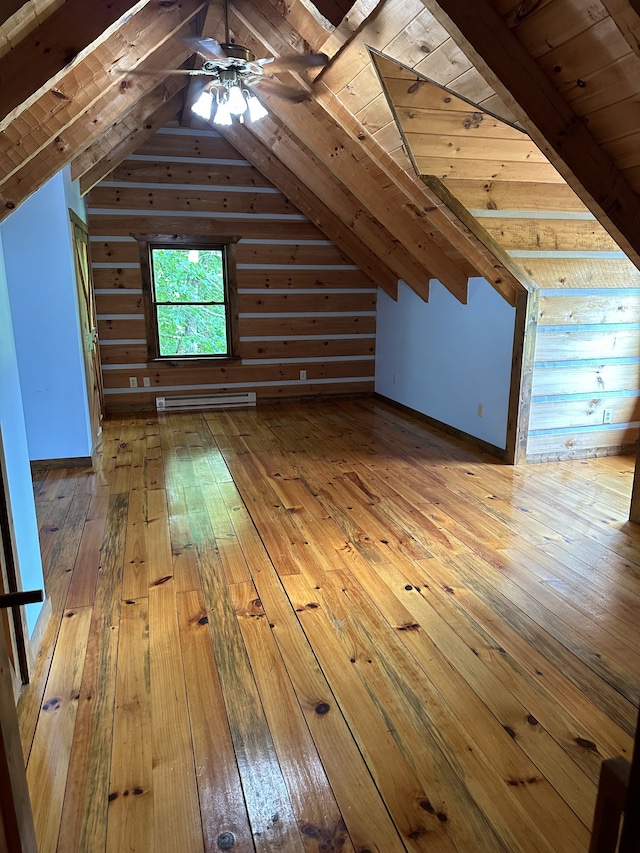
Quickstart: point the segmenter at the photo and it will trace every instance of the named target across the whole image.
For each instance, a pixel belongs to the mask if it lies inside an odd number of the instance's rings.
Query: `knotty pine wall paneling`
[[[90,193],[88,210],[107,411],[155,406],[155,396],[210,393],[240,390],[255,391],[259,399],[362,393],[373,391],[376,323],[376,289],[373,283],[249,163],[216,133],[168,126],[158,132]],[[131,233],[242,235],[237,248],[237,265],[240,359],[227,365],[202,362],[175,366],[148,362],[138,245]],[[138,388],[129,388],[129,377],[137,378]],[[149,377],[151,388],[144,388],[143,378]],[[300,370],[306,371],[307,380],[300,380]]]
[[[612,257],[526,259],[521,262],[541,287],[527,455],[527,461],[542,461],[631,452],[638,438],[640,427],[640,303],[639,272],[621,253],[608,253]]]

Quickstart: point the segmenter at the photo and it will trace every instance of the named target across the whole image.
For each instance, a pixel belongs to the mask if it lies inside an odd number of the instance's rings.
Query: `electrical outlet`
[[[131,376],[130,378],[129,376],[129,386],[132,388],[137,388],[138,386],[138,382],[136,377],[135,376]]]
[[[305,380],[307,379],[307,371],[305,370],[300,370],[300,380],[304,381]]]
[[[603,424],[611,424],[612,422],[612,410],[605,409],[604,411],[603,409]]]
[[[481,418],[483,417],[484,412],[484,408],[483,403],[479,403],[478,405],[477,412],[477,416]]]
[[[143,386],[146,387],[150,387],[151,385],[150,377],[145,377],[147,376],[143,377]]]
[[[395,372],[393,375],[393,383],[395,386],[397,378]]]

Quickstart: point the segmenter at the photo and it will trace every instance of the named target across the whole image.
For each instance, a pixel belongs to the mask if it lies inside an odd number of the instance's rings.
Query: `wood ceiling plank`
[[[493,90],[479,73],[475,67],[472,66],[450,82],[448,88],[475,104],[479,105],[489,98],[496,98],[498,97]],[[499,114],[504,117],[509,121],[513,122],[513,118],[503,104]]]
[[[382,93],[362,109],[355,113],[356,118],[369,133],[373,134],[385,127],[391,122],[393,122],[393,118],[386,99]],[[399,143],[401,144],[402,139],[398,136]]]
[[[261,55],[270,54],[274,56],[279,56],[294,53],[302,53],[307,52],[308,44],[302,36],[281,13],[270,14],[268,9],[254,7],[250,0],[234,0],[230,10],[230,21],[233,29],[233,12],[235,11],[242,16],[243,25],[249,29],[253,34],[269,32],[269,39],[260,38],[263,49]],[[243,39],[242,44],[248,46]],[[237,37],[242,38],[239,33]]]
[[[125,87],[118,87],[116,96],[109,90],[76,120],[44,147],[40,151],[36,157],[26,159],[22,166],[0,184],[0,221],[67,163],[71,161],[95,140],[128,109],[158,85],[155,77],[144,75],[127,77]],[[189,49],[178,39],[162,46],[152,61],[161,61],[165,67],[176,67],[185,59]]]
[[[497,142],[518,144],[524,142],[533,145],[528,136],[500,120],[478,109],[464,105],[466,109],[451,110],[425,109],[394,105],[395,112],[404,127],[409,128],[413,125],[428,128],[429,135],[447,137],[455,140],[471,138],[481,140],[486,143]]]
[[[595,112],[589,116],[589,128],[594,136],[603,147],[610,142],[631,135],[635,135],[640,127],[640,99],[635,95],[630,98],[611,105]]]
[[[454,112],[458,112],[462,109],[473,108],[477,104],[464,102],[461,104],[456,95],[466,98],[467,96],[460,92],[453,93],[436,85],[412,72],[399,67],[397,63],[385,56],[376,56],[375,61],[381,70],[385,86],[394,105],[410,108]],[[514,135],[523,133],[514,129]]]
[[[468,209],[509,210],[543,210],[575,212],[586,212],[587,208],[570,187],[566,184],[541,184],[516,181],[485,181],[474,179],[463,180],[447,179],[447,186],[451,193]]]
[[[314,52],[326,52],[323,47],[330,33],[331,28],[327,28],[314,12],[308,8],[302,0],[286,0],[286,19],[290,26],[299,33],[304,34],[304,38],[310,49]],[[267,0],[278,14],[282,14],[282,0]],[[351,10],[347,13],[351,18]],[[348,5],[353,6],[349,1]]]
[[[622,58],[629,52],[629,45],[620,35],[615,23],[611,18],[605,18],[567,42],[540,57],[538,63],[548,76],[557,80],[556,87],[562,87],[594,73],[603,67]]]
[[[488,181],[517,181],[556,184],[564,184],[564,179],[551,164],[481,160],[450,157],[438,157],[430,156],[428,152],[424,155],[413,153],[419,174],[434,174],[443,179],[460,179],[467,180],[472,179]]]
[[[370,62],[369,47],[381,50],[395,38],[422,10],[419,0],[386,0],[375,7],[349,40],[343,44],[339,51],[332,56],[330,64],[315,79],[320,80],[334,92],[339,91],[345,83],[352,80]]]
[[[499,117],[510,123],[515,123],[516,120],[512,112],[508,109],[499,95],[494,94],[488,98],[483,99],[478,102],[478,106]]]
[[[370,63],[357,74],[355,78],[346,84],[337,94],[350,111],[354,114],[369,103],[380,94],[380,82],[372,63]]]
[[[152,108],[150,102],[145,98],[145,116],[124,135],[120,124],[113,128],[113,136],[108,130],[98,142],[102,144],[91,152],[94,157],[105,147],[109,146],[103,157],[92,164],[80,177],[80,193],[84,195],[111,172],[114,168],[139,147],[141,139],[152,134],[177,114],[183,103],[183,94],[179,92],[167,100],[164,96],[160,95],[161,104]]]
[[[449,36],[427,9],[423,8],[415,18],[404,26],[400,32],[381,50],[384,54],[399,59],[405,66],[413,67],[439,47]]]
[[[405,128],[405,137],[415,157],[450,159],[453,164],[458,160],[470,159],[500,163],[506,165],[512,163],[524,163],[534,171],[539,164],[541,173],[546,174],[551,168],[557,173],[527,136],[520,140],[477,137],[468,131],[466,137],[461,134],[452,135],[424,132],[421,128],[425,127],[416,121],[413,125],[409,119]]]
[[[607,12],[601,2],[577,3],[573,0],[545,0],[527,14],[504,21],[511,27],[517,39],[532,57],[537,58],[558,46],[565,44],[607,16]]]
[[[446,86],[472,67],[472,63],[452,38],[449,38],[434,50],[413,68],[417,73],[434,81],[441,85]]]
[[[94,47],[111,36],[113,26],[122,16],[145,4],[128,0],[114,0],[106,4],[100,0],[68,0],[34,30],[13,50],[0,59],[0,117],[5,117],[18,106],[22,110],[28,107],[30,98],[44,86],[50,88],[56,85],[58,76],[64,67],[77,60],[80,53],[90,45]]]
[[[597,221],[536,219],[532,217],[527,219],[493,218],[481,220],[482,225],[493,238],[507,251],[518,250],[549,251],[579,251],[588,252],[593,251],[618,252],[618,247],[614,241]]]
[[[610,15],[613,22],[635,54],[640,56],[640,9],[632,7],[628,0],[601,0],[602,4]]]
[[[571,108],[525,49],[518,41],[487,0],[476,0],[472,6],[462,0],[421,0],[466,52],[507,104],[538,145],[591,210],[598,216],[617,242],[636,263],[640,263],[640,199]]]
[[[594,112],[631,97],[636,97],[640,89],[640,63],[636,55],[630,52],[617,61],[582,78],[574,79],[564,86],[559,86],[558,90],[577,115],[587,117]]]
[[[8,123],[0,123],[0,181],[6,180],[53,140],[79,116],[85,113],[111,89],[111,99],[118,101],[124,89],[131,84],[120,69],[133,69],[173,36],[205,6],[204,0],[184,0],[166,7],[160,0],[153,0],[122,24],[105,42],[66,72],[53,90],[43,93],[27,112],[21,114]],[[189,53],[188,49],[180,53],[182,62]],[[119,96],[114,98],[114,88]]]
[[[155,121],[157,112],[169,102],[181,104],[188,79],[178,75],[173,76],[169,75],[164,80],[161,86],[158,86],[138,101],[111,126],[106,129],[98,138],[73,160],[71,167],[71,174],[73,181],[80,178],[105,158],[111,163],[110,172],[120,161],[111,156],[112,151],[133,134],[137,143],[136,148],[131,149],[132,153],[154,133],[149,122]],[[163,124],[175,116],[175,112],[167,113],[166,107],[163,111],[166,116]]]
[[[502,252],[496,257],[492,251],[492,244],[484,231],[477,232],[469,228],[467,223],[468,213],[458,204],[454,211],[424,179],[425,189],[421,190],[387,153],[381,150],[378,154],[378,161],[385,172],[394,178],[398,191],[404,194],[404,205],[400,202],[399,207],[412,207],[425,221],[425,227],[436,228],[444,238],[483,276],[512,304],[517,290],[521,289],[521,280],[515,277],[502,259]],[[358,133],[358,125],[354,117],[348,115],[335,96],[325,95],[325,101],[335,118],[346,129],[353,133]],[[365,132],[359,134],[358,139],[367,150],[373,150],[375,144],[370,136]]]

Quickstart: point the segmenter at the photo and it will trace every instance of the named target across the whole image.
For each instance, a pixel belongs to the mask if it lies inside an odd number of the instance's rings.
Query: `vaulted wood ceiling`
[[[531,286],[520,267],[465,216],[465,211],[434,182],[422,181],[410,160],[372,58],[372,49],[512,124],[507,137],[526,131],[538,148],[525,141],[527,163],[550,163],[634,261],[640,262],[640,18],[628,0],[473,0],[359,0],[353,5],[337,0],[319,0],[316,9],[306,0],[232,0],[229,20],[234,38],[261,56],[324,50],[331,62],[316,78],[280,79],[308,89],[309,100],[296,104],[265,91],[261,95],[270,116],[255,124],[224,129],[225,136],[382,287],[394,296],[400,277],[427,299],[429,278],[436,277],[464,303],[469,275],[485,275],[511,304]],[[177,114],[185,124],[192,122],[188,105],[196,90],[186,77],[132,71],[176,68],[192,60],[182,34],[197,33],[222,38],[222,5],[201,0],[65,0],[4,1],[0,5],[0,208],[2,218],[68,162],[86,192],[156,130]],[[452,180],[446,151],[432,149],[419,169]],[[563,180],[547,181],[551,209]],[[493,147],[498,167],[506,159],[500,148]],[[492,186],[500,170],[483,177]],[[501,196],[497,191],[488,194],[495,206]],[[454,196],[465,188],[451,185]]]

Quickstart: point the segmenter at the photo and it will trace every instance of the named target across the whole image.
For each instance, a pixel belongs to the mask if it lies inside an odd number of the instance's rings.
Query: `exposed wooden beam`
[[[442,219],[448,219],[454,226],[450,236],[456,240],[455,246],[471,261],[478,271],[511,305],[515,305],[517,294],[523,292],[530,292],[537,289],[535,284],[518,265],[501,247],[476,218],[466,210],[452,194],[441,180],[433,176],[421,176],[435,204]]]
[[[109,90],[77,119],[40,150],[37,156],[27,159],[22,167],[12,173],[10,177],[0,184],[0,221],[65,165],[70,162],[95,140],[124,113],[142,98],[158,86],[157,78],[145,75],[132,75],[115,91]],[[185,60],[190,49],[178,39],[164,44],[152,59],[152,63],[161,63],[160,67],[175,67]]]
[[[252,125],[251,130],[278,159],[321,201],[364,243],[372,254],[393,270],[397,278],[402,278],[423,300],[428,301],[430,272],[424,269],[372,214],[342,185],[325,165],[299,140],[290,131],[271,118],[266,118]]]
[[[44,86],[51,88],[56,85],[58,73],[66,66],[75,61],[80,53],[90,45],[96,46],[111,35],[113,25],[127,12],[142,8],[150,0],[143,0],[135,3],[130,0],[112,0],[108,3],[98,0],[68,0],[36,29],[31,32],[18,46],[0,59],[0,118],[6,117],[15,107],[27,108],[30,98]]]
[[[431,13],[449,32],[459,46],[503,99],[514,115],[566,180],[612,235],[636,265],[640,265],[640,199],[590,133],[586,125],[575,113],[487,0],[474,0],[473,4],[463,0],[421,0]]]
[[[399,207],[390,201],[377,180],[380,170],[360,144],[358,138],[349,134],[318,104],[296,104],[266,93],[262,97],[271,109],[296,135],[341,181],[375,216],[416,259],[428,269],[462,302],[466,302],[467,286],[467,274],[443,251],[424,227],[425,223],[419,212],[407,207]],[[254,39],[256,49],[268,50],[276,54],[282,51],[281,33],[249,0],[238,0],[234,8],[234,25],[244,42]]]
[[[148,138],[177,114],[183,103],[183,87],[172,97],[168,97],[168,80],[163,86],[153,92],[133,109],[126,118],[108,130],[72,163],[72,176],[79,177],[81,194],[84,195],[105,177],[141,145]],[[77,174],[84,166],[88,166],[81,175]]]
[[[375,284],[381,286],[392,298],[397,299],[398,277],[389,267],[373,254],[357,235],[349,228],[322,202],[305,186],[303,182],[245,127],[237,124],[230,128],[219,128],[220,133],[237,149],[240,154],[260,171],[344,252],[370,277]]]
[[[55,88],[42,94],[30,110],[20,114],[10,121],[0,123],[0,181],[5,181],[54,140],[80,116],[85,115],[106,93],[115,103],[119,103],[124,90],[132,85],[125,76],[125,70],[134,68],[179,31],[205,4],[205,0],[182,0],[167,5],[161,0],[152,0],[119,27],[98,48],[68,70]],[[182,62],[189,53],[188,49],[176,52],[176,60]]]
[[[376,161],[387,176],[395,182],[405,195],[405,202],[429,222],[429,227],[437,229],[476,269],[511,305],[515,304],[515,294],[526,288],[518,276],[523,274],[481,227],[470,227],[469,219],[476,221],[449,193],[445,199],[429,181],[425,181],[422,189],[379,145],[332,93],[325,87],[319,87],[318,96],[325,107],[342,126],[353,135],[357,134],[358,140]]]

